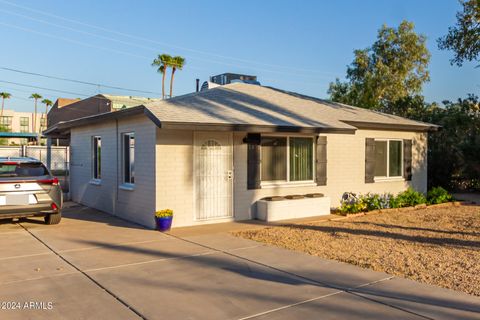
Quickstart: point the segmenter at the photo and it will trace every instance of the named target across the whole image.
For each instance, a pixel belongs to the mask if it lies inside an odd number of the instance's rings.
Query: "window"
[[[123,182],[129,184],[135,184],[135,169],[134,165],[135,149],[135,138],[134,133],[124,133],[123,136],[123,169],[124,173],[123,178]]]
[[[40,127],[42,128],[46,128],[47,123],[46,122],[47,119],[45,118],[41,118],[40,121]]]
[[[313,180],[313,143],[312,138],[304,138],[292,137],[289,144],[290,170],[290,181],[302,181]]]
[[[403,152],[402,141],[396,140],[375,140],[375,177],[401,177],[403,170]]]
[[[101,178],[101,137],[99,136],[94,136],[92,140],[93,142],[93,179],[98,180],[102,179]]]
[[[27,117],[20,117],[20,132],[29,132],[29,118]]]
[[[294,182],[303,181],[313,181],[313,169],[314,165],[313,150],[313,138],[307,137],[262,137],[261,144],[261,180],[273,182],[276,181]]]
[[[0,117],[0,126],[0,131],[7,131],[7,132],[11,131],[12,119],[12,117],[10,116],[4,116]]]
[[[32,177],[49,175],[48,171],[44,165],[40,163],[20,163],[14,164],[4,163],[0,163],[0,177]]]
[[[287,139],[282,137],[262,137],[261,144],[261,154],[262,158],[261,167],[261,177],[262,181],[287,181],[287,162],[286,151]]]

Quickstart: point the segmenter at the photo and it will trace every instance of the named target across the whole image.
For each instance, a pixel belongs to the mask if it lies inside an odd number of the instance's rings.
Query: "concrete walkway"
[[[387,319],[480,319],[480,298],[360,268],[230,236],[227,225],[174,230],[170,235],[149,230],[82,206],[74,205],[65,210],[65,217],[59,226],[47,226],[34,219],[25,222],[0,224],[0,307],[0,319]],[[257,224],[238,224],[234,228],[259,228]]]

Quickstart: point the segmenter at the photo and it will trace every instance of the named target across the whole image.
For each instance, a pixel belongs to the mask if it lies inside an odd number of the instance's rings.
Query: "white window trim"
[[[121,156],[122,172],[121,176],[122,180],[121,179],[122,183],[119,185],[119,189],[133,191],[135,186],[135,183],[127,182],[125,180],[125,151],[126,153],[125,147],[124,140],[126,136],[134,135],[135,143],[136,144],[135,132],[134,131],[130,131],[128,132],[121,133],[121,145],[122,143],[121,152]],[[130,172],[130,177],[131,175],[131,167],[129,168]],[[135,155],[134,156],[134,162],[135,160]],[[135,144],[135,148],[136,150],[136,146]],[[130,152],[130,150],[127,151]],[[135,153],[135,149],[134,152]]]
[[[386,173],[387,171],[387,176],[375,176],[374,179],[375,182],[384,182],[401,181],[405,181],[405,178],[403,177],[404,167],[404,149],[403,140],[401,139],[385,139],[381,138],[383,139],[375,139],[375,142],[380,141],[386,141],[387,143],[387,160],[386,166],[387,164]],[[389,148],[390,150],[390,141],[399,141],[401,146],[401,168],[400,172],[403,174],[399,176],[390,176],[388,175],[390,171],[390,163],[389,159],[390,155]]]
[[[97,173],[95,171],[95,166],[96,162],[95,153],[96,153],[95,140],[97,138],[99,138],[101,143],[102,139],[101,136],[97,135],[93,135],[91,141],[92,148],[91,146],[92,154],[92,160],[91,173],[91,177],[90,184],[99,185],[101,184],[101,157],[100,160],[100,178],[95,178],[95,176]],[[101,144],[100,147],[101,148],[102,148]]]
[[[261,187],[272,188],[281,186],[296,187],[312,186],[316,186],[315,180],[315,176],[316,168],[315,169],[316,162],[315,155],[316,151],[315,146],[315,136],[288,135],[272,134],[267,135],[262,135],[262,137],[269,138],[286,138],[286,158],[287,156],[286,165],[286,176],[287,180],[281,180],[263,181],[261,175],[261,170],[260,175]],[[308,138],[312,139],[312,180],[290,181],[290,138]],[[260,144],[260,159],[262,159],[262,148]]]
[[[89,184],[94,185],[100,186],[101,184],[101,179],[97,179],[93,178],[89,181]]]
[[[123,183],[119,185],[119,189],[128,191],[132,191],[135,190],[135,184],[129,183]]]

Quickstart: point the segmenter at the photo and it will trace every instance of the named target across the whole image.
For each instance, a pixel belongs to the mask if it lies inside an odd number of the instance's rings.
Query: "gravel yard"
[[[293,224],[269,227],[262,229],[233,233],[237,236],[311,254],[352,264],[434,285],[461,291],[474,295],[480,296],[480,206],[453,206],[449,207],[434,207],[410,211],[380,213],[351,217],[343,220]]]

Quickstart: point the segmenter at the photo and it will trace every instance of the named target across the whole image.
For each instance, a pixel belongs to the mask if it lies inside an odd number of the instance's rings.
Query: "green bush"
[[[412,188],[408,188],[408,189],[398,194],[394,202],[395,202],[395,207],[400,207],[398,208],[413,206],[421,204],[425,204],[427,201],[425,197],[422,193],[416,191]]]
[[[342,214],[353,213],[383,209],[387,208],[391,208],[392,199],[394,199],[393,195],[388,193],[382,194],[376,194],[368,193],[364,195],[357,195],[351,192],[346,192],[342,197],[340,211]]]
[[[427,203],[430,204],[438,204],[448,202],[453,200],[453,199],[452,195],[448,193],[448,191],[441,187],[433,187],[427,194]]]

